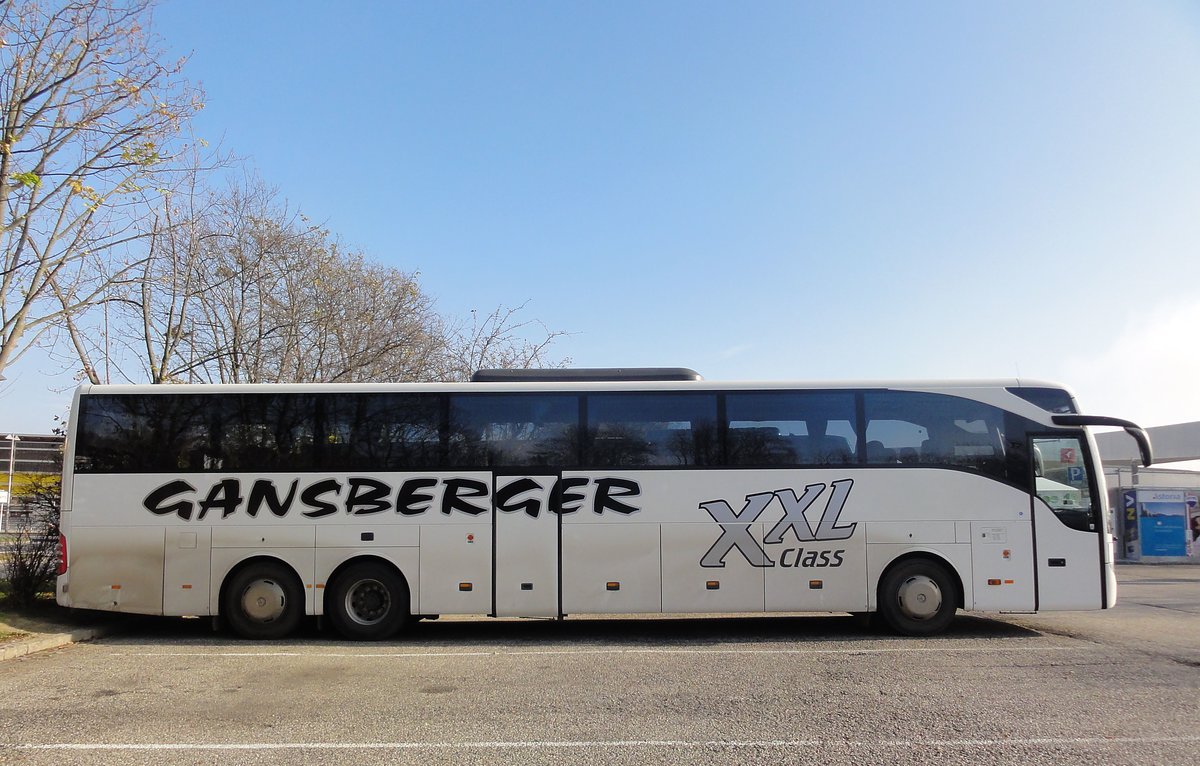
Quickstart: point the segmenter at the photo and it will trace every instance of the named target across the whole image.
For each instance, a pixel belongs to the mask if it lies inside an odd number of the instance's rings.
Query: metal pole
[[[15,433],[11,433],[5,436],[10,442],[10,457],[8,475],[8,480],[7,501],[0,513],[0,532],[7,532],[12,502],[12,490],[15,465],[15,445],[19,438]]]

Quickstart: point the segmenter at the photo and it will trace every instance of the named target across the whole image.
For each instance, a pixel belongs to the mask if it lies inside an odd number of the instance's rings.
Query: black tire
[[[943,632],[953,619],[957,609],[957,591],[953,576],[943,564],[927,559],[911,559],[894,566],[884,577],[879,589],[878,613],[888,627],[901,634],[911,636],[927,636]]]
[[[253,563],[239,570],[227,583],[222,602],[222,614],[234,632],[242,638],[254,640],[276,640],[286,637],[297,628],[304,614],[304,594],[302,586],[291,569],[279,562],[262,561]]]
[[[384,564],[369,561],[353,564],[338,574],[332,585],[326,592],[326,613],[339,633],[349,640],[372,641],[385,640],[400,631],[411,620],[409,591],[404,578]]]

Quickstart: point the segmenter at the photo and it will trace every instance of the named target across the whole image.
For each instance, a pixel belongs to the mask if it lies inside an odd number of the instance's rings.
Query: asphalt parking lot
[[[878,635],[845,616],[571,619],[562,622],[451,620],[423,623],[404,641],[353,645],[313,631],[287,643],[253,644],[210,632],[206,621],[151,621],[124,635],[20,658],[0,664],[0,762],[40,764],[525,763],[808,763],[1195,764],[1200,755],[1200,567],[1123,567],[1120,607],[1109,612],[1028,616],[960,616],[949,633],[933,639],[907,639]]]

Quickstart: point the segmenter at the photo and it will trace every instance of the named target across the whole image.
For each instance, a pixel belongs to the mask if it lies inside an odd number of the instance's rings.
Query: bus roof
[[[1014,387],[1052,388],[1072,392],[1069,387],[1051,382],[1023,379],[968,379],[809,381],[727,381],[698,379],[670,380],[644,378],[615,380],[582,378],[514,379],[501,382],[394,382],[358,383],[256,383],[102,384],[83,384],[76,390],[79,395],[108,394],[215,394],[311,391],[315,392],[346,393],[378,391],[411,392],[440,391],[459,393],[486,391],[498,392],[544,391],[646,391],[665,390],[727,391],[750,390],[789,390],[888,389],[922,391],[961,390],[963,395],[971,396],[967,390],[1001,390]]]
[[[665,368],[559,368],[537,369],[486,369],[477,371],[471,378],[471,382],[594,382],[611,381],[632,382],[655,381],[698,381],[703,380],[702,376],[692,369],[679,367]]]

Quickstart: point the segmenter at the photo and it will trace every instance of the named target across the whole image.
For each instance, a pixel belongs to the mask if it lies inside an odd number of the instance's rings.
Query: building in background
[[[4,531],[22,530],[30,512],[23,502],[29,483],[36,475],[61,475],[63,440],[62,436],[35,434],[15,434],[15,441],[7,437],[14,435],[11,431],[2,431],[0,435],[0,491],[0,507]],[[10,497],[6,496],[10,485],[12,489]]]
[[[1200,460],[1200,421],[1147,429],[1154,449],[1154,466],[1146,469],[1138,464],[1136,445],[1122,432],[1098,434],[1097,442],[1105,468],[1105,474],[1117,543],[1118,558],[1128,561],[1141,561],[1149,563],[1200,563],[1200,471],[1168,469],[1165,465]]]

